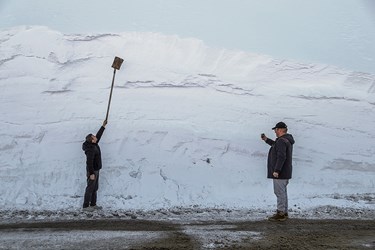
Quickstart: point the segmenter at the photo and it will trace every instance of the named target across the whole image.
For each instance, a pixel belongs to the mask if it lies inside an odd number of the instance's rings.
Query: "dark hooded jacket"
[[[82,148],[86,155],[86,168],[88,175],[94,174],[94,171],[99,171],[102,167],[101,153],[100,148],[98,144],[103,133],[105,129],[103,125],[99,130],[96,135],[97,139],[97,143],[93,143],[86,141],[83,143]]]
[[[268,170],[267,174],[267,178],[273,178],[273,172],[279,172],[279,179],[292,179],[292,161],[293,145],[295,142],[293,136],[290,134],[285,134],[274,141],[268,138],[265,142],[271,146],[269,151],[268,158],[267,166]]]

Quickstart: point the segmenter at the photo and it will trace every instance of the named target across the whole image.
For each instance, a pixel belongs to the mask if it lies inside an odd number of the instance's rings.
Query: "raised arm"
[[[107,120],[105,120],[104,119],[103,124],[99,130],[96,135],[97,139],[97,143],[99,143],[100,140],[103,133],[105,129],[105,127],[107,124]]]

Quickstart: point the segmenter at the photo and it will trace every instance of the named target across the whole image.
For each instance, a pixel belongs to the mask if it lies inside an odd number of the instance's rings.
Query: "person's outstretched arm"
[[[105,120],[104,119],[103,124],[99,130],[96,135],[97,139],[97,143],[99,143],[101,137],[105,129],[105,127],[107,124],[107,120]]]
[[[275,141],[273,141],[273,140],[268,138],[268,137],[265,136],[265,134],[261,134],[261,139],[267,143],[267,144],[271,146],[274,145]]]

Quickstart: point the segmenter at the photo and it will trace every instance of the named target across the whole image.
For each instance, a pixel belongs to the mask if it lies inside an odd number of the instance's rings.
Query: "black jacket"
[[[268,171],[267,174],[267,178],[273,178],[273,172],[279,172],[279,179],[292,179],[292,161],[293,145],[295,142],[293,136],[290,134],[285,134],[274,141],[268,138],[265,142],[271,146],[269,151],[268,158],[267,167]]]
[[[103,125],[99,130],[96,135],[97,139],[97,143],[93,143],[85,141],[82,146],[82,148],[85,152],[87,160],[86,161],[86,168],[87,172],[89,175],[94,174],[94,171],[99,171],[102,167],[101,153],[100,148],[98,144],[103,133],[105,129]]]

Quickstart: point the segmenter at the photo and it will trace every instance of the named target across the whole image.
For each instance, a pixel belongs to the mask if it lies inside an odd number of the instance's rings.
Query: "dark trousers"
[[[94,171],[95,176],[95,180],[90,180],[89,175],[89,173],[87,173],[87,186],[85,190],[84,200],[83,207],[95,206],[96,205],[97,197],[97,192],[99,185],[98,186],[99,180],[99,171]]]

